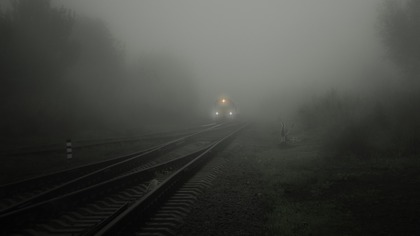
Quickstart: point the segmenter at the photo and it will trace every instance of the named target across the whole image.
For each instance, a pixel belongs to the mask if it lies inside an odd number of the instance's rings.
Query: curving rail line
[[[221,128],[217,131],[212,127],[203,131],[178,139],[139,155],[143,157],[150,157],[149,161],[165,152],[169,152],[187,140],[214,129],[213,133],[205,137],[214,140],[223,134],[223,138],[219,138],[209,143],[198,140],[203,144],[196,150],[184,148],[184,153],[189,150],[187,154],[171,156],[171,155],[139,168],[138,156],[131,157],[68,182],[55,188],[51,189],[10,208],[0,215],[0,222],[2,226],[0,233],[5,234],[28,234],[39,235],[50,234],[54,235],[61,234],[87,235],[100,234],[107,234],[112,235],[128,222],[131,217],[140,213],[141,217],[147,216],[152,208],[181,182],[198,169],[213,154],[220,149],[244,127],[230,124]]]
[[[0,215],[10,211],[15,210],[23,206],[48,199],[61,194],[81,188],[110,177],[126,170],[145,163],[162,154],[182,144],[195,136],[199,135],[222,126],[222,124],[218,124],[203,129],[157,146],[149,149],[118,157],[108,160],[54,173],[45,175],[6,185],[0,187]]]
[[[170,195],[202,167],[215,153],[219,151],[243,129],[247,126],[245,125],[242,126],[216,142],[203,152],[190,161],[184,166],[173,173],[156,188],[148,193],[129,207],[116,217],[100,227],[97,227],[97,231],[92,231],[87,235],[127,235],[132,234],[137,231],[139,222],[143,222],[155,212],[158,206],[164,203]]]

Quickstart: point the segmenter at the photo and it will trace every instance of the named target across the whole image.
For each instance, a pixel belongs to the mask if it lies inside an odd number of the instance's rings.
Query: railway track
[[[28,179],[0,186],[0,215],[27,204],[53,197],[55,195],[65,192],[69,187],[73,185],[73,190],[94,183],[91,181],[99,181],[107,177],[111,168],[116,169],[126,165],[145,163],[154,157],[162,154],[179,145],[184,141],[195,136],[220,126],[220,123],[212,126],[193,132],[164,143],[148,149],[132,153],[128,155],[121,156],[104,161],[74,168]],[[101,175],[96,180],[91,180],[96,176]],[[99,174],[106,172],[107,174],[102,175]]]
[[[202,130],[204,128],[206,128],[217,125],[220,123],[210,123],[190,128],[171,131],[162,132],[145,134],[144,135],[128,137],[118,137],[101,139],[91,140],[75,140],[73,144],[73,149],[78,150],[100,146],[115,144],[140,142],[138,141],[146,140],[168,138],[170,139],[173,138]],[[63,148],[63,142],[58,144],[52,144],[41,146],[16,147],[11,149],[4,149],[0,150],[0,155],[7,156],[15,156],[33,154],[38,154],[53,153],[62,152]]]
[[[0,223],[4,226],[1,231],[2,235],[83,235],[106,234],[112,235],[116,232],[122,232],[122,228],[140,211],[143,218],[149,215],[156,204],[196,171],[215,151],[220,150],[242,127],[231,124],[216,128],[212,127],[200,132],[178,139],[159,147],[110,165],[78,178],[72,180],[65,184],[42,193],[9,208],[0,215]]]

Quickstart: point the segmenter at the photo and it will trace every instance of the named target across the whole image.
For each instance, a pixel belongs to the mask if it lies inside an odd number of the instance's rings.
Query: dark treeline
[[[420,28],[420,1],[411,0],[406,2],[398,1],[386,1],[382,9],[382,13],[379,19],[380,27],[378,32],[387,51],[388,58],[393,62],[399,72],[397,78],[390,78],[379,71],[374,79],[367,94],[356,96],[344,96],[336,92],[330,92],[302,106],[298,113],[298,117],[306,130],[316,130],[321,133],[324,138],[325,148],[337,154],[372,156],[378,155],[407,156],[418,154],[420,150],[420,108]]]
[[[187,102],[196,99],[190,73],[184,64],[167,55],[143,55],[140,60],[132,65],[127,65],[123,48],[101,20],[80,16],[68,9],[53,7],[50,0],[12,0],[6,5],[0,5],[0,55],[1,133],[1,143],[6,146],[15,143],[27,144],[36,140],[41,143],[53,143],[60,142],[68,137],[94,138],[98,137],[134,134],[144,127],[142,123],[178,121],[195,116],[194,108]]]

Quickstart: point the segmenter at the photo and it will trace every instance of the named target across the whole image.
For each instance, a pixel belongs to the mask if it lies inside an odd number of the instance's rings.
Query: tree
[[[0,46],[0,74],[1,84],[0,88],[2,113],[8,116],[2,116],[2,131],[8,134],[22,135],[24,133],[35,133],[42,129],[46,130],[45,124],[53,123],[51,118],[55,116],[53,109],[62,106],[58,102],[57,96],[61,94],[64,89],[60,79],[67,69],[77,58],[77,44],[69,38],[72,31],[73,19],[72,13],[66,9],[53,7],[50,0],[11,0],[10,9],[2,13],[0,19],[0,29],[1,33]]]
[[[73,88],[72,101],[75,103],[72,108],[75,114],[80,114],[80,117],[73,117],[77,121],[80,129],[80,123],[83,123],[86,129],[96,126],[100,123],[109,123],[109,120],[118,120],[122,109],[122,92],[125,88],[124,54],[119,42],[113,36],[111,32],[105,24],[100,20],[81,16],[75,18],[73,30],[71,37],[77,41],[80,48],[78,60],[72,67],[72,69],[68,75],[68,86]],[[109,124],[101,124],[104,126],[109,126]]]
[[[46,80],[54,80],[58,76],[63,74],[63,70],[74,61],[76,57],[75,50],[76,44],[69,38],[72,31],[73,19],[71,12],[63,8],[52,8],[50,0],[14,0],[12,3],[12,9],[8,15],[11,31],[11,44],[9,45],[10,51],[8,57],[9,61],[19,67],[27,69],[25,70],[14,70],[11,77],[19,77],[27,82],[34,81],[30,78]]]
[[[384,43],[388,50],[390,58],[402,69],[405,74],[411,78],[419,77],[420,73],[420,1],[416,0],[401,1],[389,0],[385,2],[384,9],[381,19],[381,34]]]

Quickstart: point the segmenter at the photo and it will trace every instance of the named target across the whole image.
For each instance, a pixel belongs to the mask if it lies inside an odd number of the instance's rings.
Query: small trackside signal
[[[71,139],[68,139],[66,143],[66,149],[67,155],[67,159],[71,159],[73,157],[72,154],[72,144]]]

